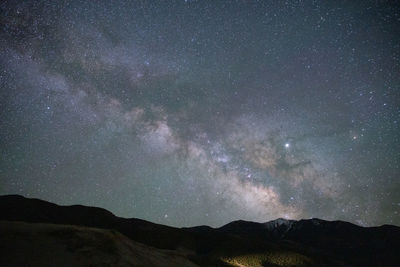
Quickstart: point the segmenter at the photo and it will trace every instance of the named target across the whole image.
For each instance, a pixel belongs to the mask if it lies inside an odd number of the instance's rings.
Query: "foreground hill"
[[[87,249],[90,255],[96,255],[96,266],[104,265],[125,266],[190,266],[195,264],[203,266],[400,266],[400,228],[388,225],[366,228],[339,221],[332,222],[316,219],[295,221],[280,219],[264,223],[236,221],[219,228],[203,226],[182,229],[156,224],[138,219],[127,219],[117,217],[105,209],[77,205],[73,206],[62,206],[36,199],[30,199],[15,195],[0,196],[0,217],[2,221],[0,229],[0,240],[3,252],[5,244],[10,243],[7,263],[19,255],[24,255],[28,258],[41,253],[32,254],[22,240],[34,240],[35,248],[44,250],[49,242],[58,246],[70,242],[77,244],[89,244]],[[109,258],[98,244],[109,244],[120,249]],[[71,233],[68,237],[50,234],[64,228]],[[13,240],[3,233],[12,233],[19,232]],[[72,256],[61,251],[60,258]],[[79,258],[82,252],[79,248],[74,255]],[[89,266],[88,261],[82,261],[80,266]],[[14,221],[27,222],[22,225]],[[86,233],[82,235],[90,238],[84,239],[80,233]],[[13,264],[7,266],[20,266],[20,264]],[[99,237],[99,242],[93,242]],[[32,236],[32,232],[38,233]]]
[[[185,258],[184,254],[174,251],[162,250],[147,246],[129,239],[116,231],[78,226],[35,223],[13,222],[0,221],[0,251],[2,251],[2,257],[0,257],[0,266],[6,267],[19,266],[74,266],[78,267],[82,266],[124,266],[141,267],[145,266],[152,267],[172,266],[193,267],[197,266]]]

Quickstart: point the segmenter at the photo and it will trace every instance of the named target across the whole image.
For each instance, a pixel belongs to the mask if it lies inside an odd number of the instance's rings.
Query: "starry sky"
[[[122,217],[134,217],[174,226],[210,225],[215,227],[239,219],[263,222],[279,218],[298,219],[316,217],[329,220],[344,220],[366,226],[400,223],[400,2],[388,0],[360,1],[113,1],[5,1],[0,3],[0,194],[16,194],[43,199],[64,205],[79,204],[103,207]]]

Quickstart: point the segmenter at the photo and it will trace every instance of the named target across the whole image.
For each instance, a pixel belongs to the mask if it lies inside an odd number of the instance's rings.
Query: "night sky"
[[[345,220],[361,225],[400,224],[400,6],[398,1],[158,1],[50,1],[1,1],[0,62],[0,194],[19,194],[65,205],[79,204],[103,207],[122,217],[134,217],[173,226],[220,225],[239,219],[263,222],[279,218],[301,219],[315,217],[331,220]]]

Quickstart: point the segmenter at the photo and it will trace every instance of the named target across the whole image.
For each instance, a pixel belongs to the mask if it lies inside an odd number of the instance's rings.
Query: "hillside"
[[[116,231],[69,225],[62,225],[35,223],[13,222],[0,221],[0,249],[2,252],[2,257],[0,257],[0,266],[89,266],[127,266],[138,267],[147,266],[151,267],[176,266],[195,267],[196,265],[189,261],[182,255],[175,251],[162,250],[147,246],[129,239]]]
[[[43,263],[50,258],[46,256],[48,244],[54,244],[59,259],[68,258],[72,260],[81,259],[85,252],[93,256],[92,260],[79,260],[79,266],[90,266],[89,262],[105,263],[108,267],[112,261],[114,266],[192,266],[196,264],[202,266],[396,266],[400,259],[400,227],[387,225],[367,228],[340,221],[327,221],[315,219],[297,221],[281,219],[263,223],[236,221],[219,228],[204,226],[185,228],[177,228],[156,224],[135,218],[127,219],[117,217],[105,209],[77,205],[73,206],[61,206],[38,199],[30,199],[15,195],[0,196],[1,243],[2,251],[6,250],[8,257],[3,259],[1,266],[20,266],[17,261],[24,258],[28,259],[35,256],[35,261]],[[101,244],[112,247],[113,253],[107,254]],[[65,249],[66,244],[74,244],[72,252]],[[33,254],[31,247],[36,248]]]

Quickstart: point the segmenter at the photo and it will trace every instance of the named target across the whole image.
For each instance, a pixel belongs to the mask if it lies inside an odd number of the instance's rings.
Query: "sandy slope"
[[[0,221],[0,250],[2,255],[0,258],[0,266],[118,266],[185,266],[189,267],[194,266],[198,266],[188,260],[181,254],[175,251],[162,250],[154,248],[138,243],[127,238],[116,231],[68,225],[61,225],[34,223],[12,222]]]

